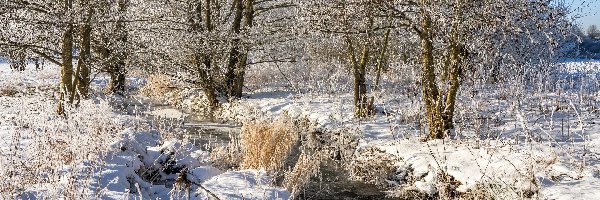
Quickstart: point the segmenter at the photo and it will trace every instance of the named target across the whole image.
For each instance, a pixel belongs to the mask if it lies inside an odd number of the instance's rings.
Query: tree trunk
[[[391,29],[388,29],[385,34],[384,39],[384,43],[380,54],[379,57],[376,69],[376,75],[374,87],[374,90],[379,90],[379,88],[381,73],[384,64],[385,58],[385,53],[386,55],[389,39],[389,37]]]
[[[124,95],[125,93],[125,87],[126,73],[124,69],[125,67],[125,62],[120,60],[115,64],[114,71],[111,71],[110,76],[111,79],[109,85],[109,90],[114,94]]]
[[[458,44],[459,40],[460,27],[460,23],[462,23],[462,5],[458,0],[455,5],[455,20],[451,34],[450,49],[451,55],[449,65],[447,68],[449,70],[448,79],[449,84],[448,91],[446,96],[443,117],[443,126],[444,130],[454,129],[453,122],[453,118],[454,110],[456,102],[456,98],[460,85],[459,78],[461,74],[463,62],[465,57],[462,46]]]
[[[117,40],[120,47],[115,51],[116,55],[114,56],[116,60],[114,64],[114,68],[110,72],[111,80],[109,86],[110,91],[115,94],[119,94],[121,95],[125,94],[125,89],[126,69],[125,71],[127,56],[127,33],[125,29],[125,24],[122,17],[127,11],[127,3],[125,0],[121,0],[118,2],[119,10],[120,15],[121,13],[121,18],[117,22],[116,26],[117,36]]]
[[[355,86],[355,90],[358,89],[355,93],[356,97],[358,97],[357,108],[357,112],[356,116],[363,118],[368,116],[372,114],[372,106],[368,99],[367,95],[366,74],[366,66],[368,62],[369,52],[368,47],[366,44],[363,48],[360,64],[358,66],[354,71],[354,76],[355,78],[354,82]]]
[[[352,66],[353,73],[354,79],[354,97],[355,117],[362,118],[366,117],[372,113],[372,109],[370,103],[368,102],[366,80],[366,66],[368,62],[369,51],[368,50],[368,46],[365,44],[362,50],[360,64],[356,59],[355,50],[352,41],[349,36],[346,36],[346,42],[348,46],[348,51],[350,62]]]
[[[219,102],[217,98],[215,84],[212,73],[213,69],[211,57],[201,52],[194,55],[194,60],[198,69],[200,81],[202,87],[207,99],[210,112],[218,108]],[[212,31],[211,10],[211,0],[206,0],[205,3],[206,8],[204,15],[204,27],[208,32]]]
[[[85,24],[80,28],[80,39],[81,37],[80,46],[80,53],[79,58],[77,64],[78,64],[77,68],[79,72],[77,74],[76,85],[80,94],[83,98],[87,98],[89,92],[90,76],[91,71],[89,65],[91,54],[91,30],[92,32],[91,23],[91,18],[93,14],[93,9],[88,7],[88,12],[86,18]],[[89,7],[91,5],[85,5]]]
[[[239,52],[240,44],[240,40],[241,39],[237,38],[241,28],[241,24],[243,16],[243,5],[242,0],[234,0],[235,9],[235,13],[232,25],[231,33],[232,32],[236,38],[232,40],[231,44],[232,46],[229,52],[229,56],[227,64],[227,71],[225,75],[225,89],[228,96],[230,98],[235,96],[235,80],[237,75],[236,71],[236,64],[238,64],[240,59],[240,50]]]
[[[25,51],[25,49],[18,49],[20,50],[16,50],[9,53],[11,58],[10,60],[10,64],[9,65],[11,69],[19,71],[24,71],[27,63],[27,59]]]
[[[73,25],[69,23],[66,28],[63,34],[62,43],[62,50],[61,55],[62,59],[61,74],[61,79],[59,91],[59,99],[57,111],[60,114],[64,114],[63,104],[65,100],[65,96],[69,94],[69,99],[73,98],[70,96],[76,95],[72,92],[74,87],[73,84],[73,66],[72,61],[73,57],[72,53],[73,45]],[[69,0],[66,0],[67,7],[69,4]],[[69,103],[73,103],[70,100]]]
[[[233,97],[237,98],[241,98],[243,93],[244,81],[245,72],[247,61],[248,52],[241,54],[238,61],[234,79],[233,84]]]
[[[245,71],[247,66],[248,53],[248,49],[246,49],[245,52],[240,55],[238,60],[236,72],[233,85],[234,89],[234,93],[233,96],[237,98],[241,98],[242,97],[244,82]],[[245,0],[244,3],[244,15],[243,28],[250,29],[253,25],[253,14],[254,16],[253,0]]]
[[[425,0],[421,0],[421,8],[420,12],[421,16],[421,31],[420,35],[421,41],[421,51],[422,73],[423,97],[425,104],[428,122],[429,132],[429,139],[439,139],[444,137],[444,132],[442,120],[442,113],[441,106],[439,102],[439,90],[436,81],[435,69],[433,55],[433,48],[432,37],[430,31],[430,25],[431,23],[429,15],[425,8],[427,1]]]
[[[40,58],[35,58],[34,61],[35,66],[36,70],[37,71],[42,69],[40,63]]]
[[[430,29],[431,23],[429,15],[425,9],[425,5],[427,4],[427,0],[421,0],[421,30],[420,34],[421,42],[421,53],[423,94],[427,115],[429,131],[428,139],[443,139],[446,135],[446,131],[454,128],[453,123],[453,116],[456,102],[456,98],[460,86],[460,82],[459,78],[462,72],[462,66],[464,62],[463,48],[459,43],[460,24],[462,23],[462,4],[458,1],[455,3],[453,27],[452,27],[448,49],[449,54],[441,69],[441,75],[440,79],[447,87],[440,89],[438,85],[433,55],[434,51],[433,46],[433,40]]]
[[[211,58],[207,56],[196,55],[195,58],[199,72],[200,77],[203,90],[207,98],[209,108],[211,112],[219,107],[219,102],[217,98],[216,90],[214,81],[212,77],[211,72],[212,65]]]

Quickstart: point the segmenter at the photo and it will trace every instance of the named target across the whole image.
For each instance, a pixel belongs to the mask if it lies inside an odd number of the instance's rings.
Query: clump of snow
[[[188,116],[188,114],[184,113],[179,110],[175,109],[159,109],[161,110],[157,110],[149,111],[148,114],[163,118],[175,119],[179,119],[184,118]]]
[[[227,172],[212,178],[203,184],[207,189],[216,194],[221,199],[290,199],[290,193],[284,189],[271,186],[272,177],[268,176],[265,171],[247,170],[240,171]]]

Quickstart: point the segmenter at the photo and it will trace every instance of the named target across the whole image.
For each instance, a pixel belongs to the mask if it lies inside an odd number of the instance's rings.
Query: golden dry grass
[[[286,159],[298,140],[298,135],[294,128],[293,124],[289,118],[283,117],[271,123],[264,121],[257,121],[245,123],[242,128],[241,144],[242,148],[242,157],[241,168],[246,169],[263,169],[269,171],[279,171],[283,166]]]
[[[232,142],[228,145],[223,147],[214,149],[211,154],[213,163],[217,166],[225,168],[258,169],[267,171],[274,176],[274,183],[287,189],[295,196],[310,182],[311,177],[317,176],[321,162],[321,158],[322,152],[306,146],[308,144],[300,142],[301,127],[286,115],[283,116],[274,121],[262,120],[257,120],[244,123],[242,127],[242,133],[239,138],[234,137]]]
[[[175,87],[175,84],[173,80],[169,76],[162,74],[149,75],[147,83],[144,87],[140,89],[140,92],[146,96],[160,99],[165,98],[167,94],[171,93]]]

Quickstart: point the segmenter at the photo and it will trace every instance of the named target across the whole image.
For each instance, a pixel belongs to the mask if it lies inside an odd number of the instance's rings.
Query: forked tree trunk
[[[356,60],[355,50],[352,42],[349,36],[346,36],[346,42],[348,46],[348,54],[352,67],[354,79],[354,98],[355,116],[359,118],[363,118],[368,116],[372,114],[373,109],[368,97],[367,97],[366,74],[366,66],[368,62],[369,52],[367,43],[364,46],[361,55],[360,61]]]
[[[197,51],[192,56],[191,62],[197,68],[198,72],[198,76],[200,79],[198,85],[203,88],[203,91],[207,98],[210,111],[214,110],[218,105],[218,101],[216,97],[216,94],[213,81],[211,75],[211,61],[209,56],[201,52]],[[202,3],[200,0],[194,7],[194,15],[190,16],[188,20],[190,24],[190,29],[192,33],[197,33],[203,29],[202,24],[202,18],[205,17],[206,21],[204,22],[207,30],[210,30],[210,2],[207,0],[206,5],[207,5],[206,9],[205,16],[202,16]]]
[[[440,90],[437,81],[438,78],[435,72],[435,66],[433,54],[434,52],[431,31],[431,23],[429,15],[424,7],[427,3],[427,0],[421,0],[421,30],[420,34],[421,42],[421,51],[423,98],[425,105],[429,130],[428,139],[440,139],[445,137],[448,130],[453,129],[453,116],[456,102],[456,98],[460,85],[459,77],[460,77],[464,60],[463,50],[459,44],[459,36],[460,30],[459,25],[462,21],[462,5],[458,1],[454,11],[455,18],[448,47],[449,55],[447,62],[443,64],[442,73],[440,79],[446,87]]]
[[[444,138],[444,132],[442,122],[441,106],[438,101],[439,95],[439,90],[436,81],[435,69],[434,66],[432,37],[430,31],[431,22],[429,15],[424,7],[427,5],[427,0],[421,0],[421,31],[420,35],[421,41],[421,53],[422,75],[423,98],[425,105],[429,129],[429,138],[434,139]]]
[[[244,81],[245,71],[247,66],[248,52],[247,48],[239,57],[236,70],[235,72],[235,76],[233,84],[233,96],[237,98],[241,98],[243,93]],[[244,0],[244,12],[243,23],[242,28],[249,29],[253,26],[253,22],[254,8],[253,6],[254,2],[253,0]]]
[[[198,69],[200,81],[201,86],[207,98],[209,108],[211,112],[219,107],[219,102],[217,98],[215,83],[214,78],[212,74],[213,68],[212,63],[212,59],[209,55],[199,52],[194,55],[194,61]],[[211,0],[206,0],[204,4],[205,5],[204,20],[204,29],[209,32],[213,30],[212,26],[211,15],[212,15],[211,8]],[[200,17],[201,15],[201,5],[198,5],[196,11]],[[197,22],[193,27],[200,30],[199,22]]]

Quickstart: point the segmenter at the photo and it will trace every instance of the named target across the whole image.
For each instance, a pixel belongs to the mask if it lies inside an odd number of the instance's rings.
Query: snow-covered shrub
[[[195,199],[206,199],[195,192],[198,185],[223,172],[209,165],[209,156],[207,152],[198,149],[188,142],[175,139],[166,139],[161,137],[161,133],[155,130],[143,131],[129,128],[118,134],[120,139],[110,144],[106,153],[99,160],[103,162],[103,166],[92,169],[90,177],[79,177],[90,182],[79,186],[84,190],[88,190],[90,193],[81,197],[93,197],[103,199],[137,198],[148,199],[175,199],[183,197],[191,193]],[[186,187],[181,187],[182,181]]]
[[[201,89],[195,88],[181,88],[181,92],[177,98],[172,100],[178,103],[171,104],[179,106],[185,110],[195,113],[196,115],[203,116],[207,118],[211,118],[220,119],[220,115],[223,111],[227,110],[227,107],[223,107],[223,104],[219,107],[213,110],[211,110],[208,99],[205,94]]]
[[[90,170],[104,166],[99,159],[108,149],[110,143],[118,139],[119,135],[117,133],[124,125],[124,121],[112,114],[110,106],[105,102],[96,103],[90,100],[80,101],[80,107],[67,110],[66,116],[58,116],[55,111],[55,105],[49,104],[47,96],[33,96],[35,97],[9,98],[3,99],[1,113],[2,128],[0,132],[2,152],[0,159],[0,176],[4,177],[0,182],[0,196],[4,199],[43,197],[52,199],[64,197],[68,198],[83,197],[89,195],[89,191],[81,190],[82,186],[87,184],[86,178],[90,177]]]
[[[489,181],[478,183],[475,187],[470,189],[464,193],[460,194],[463,199],[529,199],[533,197],[537,194],[537,190],[521,190],[524,188],[518,188],[513,185],[503,182],[496,180],[489,180]]]
[[[350,163],[349,168],[349,172],[351,176],[351,179],[357,180],[386,187],[393,183],[389,181],[391,175],[393,175],[397,168],[395,165],[399,160],[399,158],[392,155],[386,153],[376,148],[367,148],[369,149],[362,150],[354,160]]]
[[[293,169],[289,170],[284,173],[283,187],[292,193],[292,197],[298,195],[301,190],[310,182],[310,178],[316,176],[319,171],[321,160],[318,152],[310,154],[305,151],[301,152],[297,161]]]
[[[211,158],[213,165],[225,169],[232,169],[239,168],[239,166],[242,161],[242,157],[240,144],[238,138],[233,137],[229,144],[227,145],[214,148],[211,153]]]
[[[7,96],[11,97],[14,96],[19,93],[19,92],[16,87],[12,86],[5,86],[0,88],[0,96]]]
[[[179,99],[180,93],[181,88],[177,87],[176,83],[170,76],[162,74],[153,74],[155,75],[150,75],[145,86],[140,89],[141,94],[154,99],[161,101],[165,101],[171,104],[180,103],[175,100]]]

